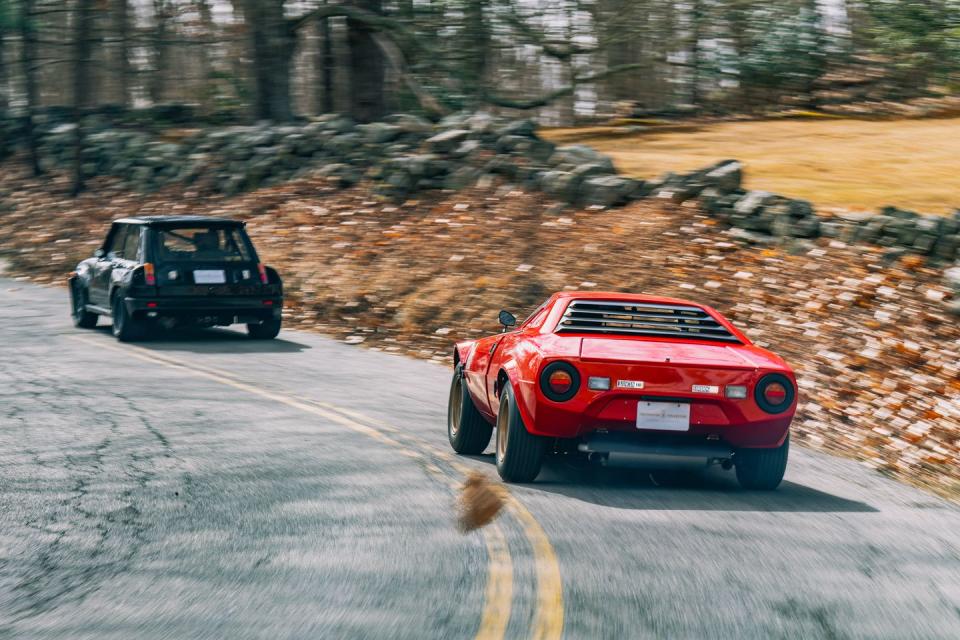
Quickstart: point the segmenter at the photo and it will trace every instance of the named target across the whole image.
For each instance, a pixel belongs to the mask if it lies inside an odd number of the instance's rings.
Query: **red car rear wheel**
[[[543,440],[527,431],[517,408],[514,394],[509,383],[505,385],[501,395],[497,423],[497,436],[496,461],[498,472],[502,479],[508,482],[532,482],[540,472],[543,455]]]
[[[458,454],[477,455],[483,453],[490,441],[492,433],[492,426],[483,417],[476,408],[464,383],[462,369],[458,367],[452,380],[448,404],[448,438],[452,447]]]
[[[734,457],[737,478],[742,487],[746,489],[763,490],[773,490],[779,486],[783,478],[787,464],[789,449],[789,436],[780,447],[769,449],[741,449],[737,451]]]

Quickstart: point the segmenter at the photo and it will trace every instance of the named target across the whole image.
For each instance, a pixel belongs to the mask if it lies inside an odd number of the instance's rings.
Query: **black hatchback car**
[[[227,219],[196,216],[144,216],[115,220],[103,244],[92,257],[81,262],[69,279],[74,325],[88,329],[96,326],[99,314],[112,317],[114,335],[122,342],[142,338],[151,327],[199,326],[206,327],[244,323],[251,338],[271,339],[277,336],[281,328],[282,283],[276,271],[260,262],[242,222]]]

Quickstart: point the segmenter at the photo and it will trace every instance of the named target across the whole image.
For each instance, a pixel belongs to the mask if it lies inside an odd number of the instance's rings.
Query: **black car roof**
[[[193,215],[172,215],[170,216],[138,216],[119,219],[113,221],[114,223],[131,224],[141,224],[151,226],[179,226],[192,224],[207,225],[230,226],[245,226],[245,222],[226,218],[213,217]]]

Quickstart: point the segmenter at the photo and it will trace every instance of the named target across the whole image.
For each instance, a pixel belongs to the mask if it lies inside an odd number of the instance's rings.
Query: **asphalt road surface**
[[[460,459],[450,453],[444,429],[449,368],[354,347],[306,333],[284,331],[276,342],[253,342],[236,332],[220,330],[171,335],[133,346],[117,344],[105,326],[87,331],[71,328],[66,292],[0,278],[0,638],[511,638],[960,638],[960,508],[880,476],[860,465],[794,447],[785,482],[777,493],[745,492],[722,470],[688,486],[663,486],[645,472],[627,469],[584,471],[553,462],[534,485],[512,486],[508,507],[493,525],[464,536],[454,527],[456,488],[471,468],[495,475],[491,455]]]

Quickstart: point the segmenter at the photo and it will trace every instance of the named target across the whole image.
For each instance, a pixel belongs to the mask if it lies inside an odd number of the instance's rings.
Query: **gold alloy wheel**
[[[454,383],[451,388],[448,409],[448,418],[449,428],[451,436],[456,436],[460,427],[462,407],[462,375],[458,375]]]
[[[497,433],[497,460],[502,461],[505,456],[507,444],[508,434],[509,406],[508,402],[502,398],[498,414],[496,427]]]

